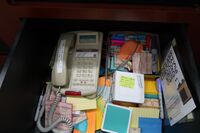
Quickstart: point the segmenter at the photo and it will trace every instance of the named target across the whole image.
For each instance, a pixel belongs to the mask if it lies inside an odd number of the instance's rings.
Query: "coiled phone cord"
[[[44,112],[44,105],[41,109],[39,116],[39,118],[37,122],[37,126],[41,132],[48,132],[52,130],[56,126],[60,123],[62,122],[66,123],[69,127],[68,132],[71,133],[72,131],[72,126],[73,128],[72,123],[68,118],[62,116],[59,118],[49,126],[47,127],[43,127],[41,124],[41,118]]]
[[[71,133],[73,129],[73,125],[71,121],[67,118],[63,116],[60,116],[56,121],[52,123],[52,120],[54,112],[59,101],[61,97],[60,89],[60,87],[56,93],[56,96],[54,101],[50,109],[48,117],[48,127],[43,127],[41,124],[41,119],[43,115],[44,111],[44,104],[42,107],[40,111],[37,123],[37,126],[41,132],[48,132],[52,130],[56,126],[60,123],[63,122],[61,123],[66,123],[68,126],[68,131],[66,132]]]
[[[56,107],[61,98],[60,87],[59,88],[56,93],[56,96],[50,108],[48,116],[48,125],[51,125],[52,123],[53,115],[56,109]]]

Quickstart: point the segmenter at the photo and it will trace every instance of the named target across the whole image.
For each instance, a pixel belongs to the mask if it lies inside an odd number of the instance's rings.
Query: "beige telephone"
[[[100,64],[101,54],[103,35],[101,32],[83,31],[73,31],[75,32],[70,32],[62,34],[58,42],[57,52],[56,53],[55,60],[52,71],[52,84],[57,87],[62,87],[61,92],[65,94],[66,95],[76,95],[87,96],[94,95],[96,92],[97,87],[98,79]]]

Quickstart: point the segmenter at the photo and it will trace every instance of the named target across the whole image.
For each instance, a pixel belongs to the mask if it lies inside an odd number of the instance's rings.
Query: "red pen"
[[[69,91],[65,91],[65,95],[68,96],[81,96],[81,92]]]

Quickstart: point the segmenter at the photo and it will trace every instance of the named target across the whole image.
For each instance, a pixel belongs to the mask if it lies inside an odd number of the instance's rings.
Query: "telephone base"
[[[86,98],[91,99],[96,98],[96,93],[88,96],[85,96]]]

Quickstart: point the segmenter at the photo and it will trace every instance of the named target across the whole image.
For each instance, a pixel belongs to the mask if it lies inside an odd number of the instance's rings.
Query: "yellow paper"
[[[142,108],[130,107],[132,110],[132,114],[131,123],[130,127],[133,128],[139,128],[138,124],[139,122],[139,117],[154,118],[159,118],[159,109]]]
[[[97,130],[101,129],[102,122],[103,114],[101,110],[97,107],[96,112],[96,130]]]
[[[155,79],[145,79],[144,84],[145,84],[144,88],[145,86],[145,94],[150,94],[157,95],[158,93],[157,89],[156,88],[156,83]]]
[[[121,87],[125,87],[131,89],[133,89],[135,84],[135,81],[133,77],[123,76],[121,76],[120,79],[120,83],[119,83]]]
[[[77,110],[85,110],[96,109],[96,98],[92,99],[88,99],[83,97],[67,97],[66,100],[67,103],[71,103],[73,105],[73,109],[74,111]]]
[[[97,130],[101,129],[103,114],[104,109],[105,107],[105,103],[103,101],[102,97],[99,97],[97,100],[96,116],[96,122],[95,129]],[[110,85],[110,79],[105,80],[105,75],[104,77],[100,77],[98,80],[98,87],[105,87],[106,90]]]

